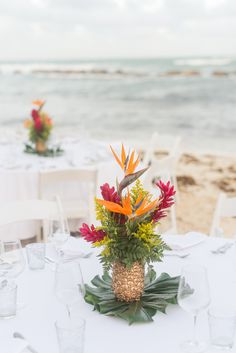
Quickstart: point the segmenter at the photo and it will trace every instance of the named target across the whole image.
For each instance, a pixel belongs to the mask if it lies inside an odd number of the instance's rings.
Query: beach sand
[[[176,203],[177,221],[178,233],[184,233],[193,230],[203,232],[209,235],[213,214],[220,192],[224,192],[229,196],[236,196],[236,156],[221,156],[206,154],[192,154],[184,153],[178,162],[177,171],[177,179],[179,191],[179,196]],[[224,219],[222,225],[225,235],[229,237],[236,234],[236,219]]]

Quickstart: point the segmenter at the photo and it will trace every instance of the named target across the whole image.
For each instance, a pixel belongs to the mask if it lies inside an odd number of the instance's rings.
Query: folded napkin
[[[62,246],[61,251],[62,249],[64,259],[67,260],[75,258],[85,258],[89,256],[89,254],[93,251],[93,247],[92,249],[91,244],[89,244],[83,239],[71,237],[69,237],[68,241]]]
[[[163,239],[166,243],[172,250],[179,251],[185,250],[193,247],[205,241],[207,237],[205,234],[197,232],[189,232],[184,235],[163,235],[162,237]]]

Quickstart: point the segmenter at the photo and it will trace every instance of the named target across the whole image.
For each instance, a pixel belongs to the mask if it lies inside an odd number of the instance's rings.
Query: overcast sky
[[[0,0],[0,60],[9,59],[56,59],[114,57],[142,57],[208,55],[236,55],[236,0]]]

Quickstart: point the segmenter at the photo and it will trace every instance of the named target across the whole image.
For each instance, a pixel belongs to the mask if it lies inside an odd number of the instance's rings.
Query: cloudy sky
[[[0,60],[9,59],[50,59],[116,57],[144,57],[200,55],[236,55],[236,0],[0,0]]]

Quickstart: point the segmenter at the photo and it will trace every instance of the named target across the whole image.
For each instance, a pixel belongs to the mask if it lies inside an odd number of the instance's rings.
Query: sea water
[[[45,99],[47,103],[45,109],[51,116],[57,126],[70,128],[74,130],[83,131],[92,136],[101,139],[132,140],[147,141],[154,131],[182,136],[186,146],[194,148],[210,149],[231,152],[236,152],[235,136],[236,132],[236,58],[210,57],[204,58],[141,59],[86,60],[68,61],[40,61],[0,62],[0,126],[20,127],[23,120],[30,116],[31,104],[32,99]]]

